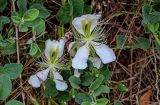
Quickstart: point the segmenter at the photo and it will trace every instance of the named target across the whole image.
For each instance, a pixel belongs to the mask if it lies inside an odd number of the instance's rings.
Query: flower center
[[[84,35],[84,39],[85,41],[90,43],[92,41],[91,32],[91,21],[88,19],[84,20],[82,22],[82,28]]]
[[[56,62],[58,59],[58,49],[52,47],[50,48],[49,59],[50,67],[53,68],[54,68],[54,66]]]
[[[82,23],[82,28],[84,35],[84,37],[89,38],[91,33],[90,31],[91,29],[91,21],[87,19],[88,20],[83,20]]]

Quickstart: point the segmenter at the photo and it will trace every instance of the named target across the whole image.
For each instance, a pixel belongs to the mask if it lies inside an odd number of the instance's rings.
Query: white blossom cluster
[[[68,50],[69,52],[73,45],[73,44],[77,42],[80,43],[81,46],[78,48],[76,53],[72,60],[72,67],[75,69],[74,74],[75,76],[79,77],[80,75],[81,74],[77,71],[80,70],[82,70],[87,68],[87,61],[90,60],[93,64],[93,66],[99,69],[102,61],[103,64],[106,64],[116,60],[116,57],[112,49],[110,48],[103,42],[102,41],[104,38],[103,29],[99,28],[98,27],[98,20],[99,20],[101,16],[99,15],[92,14],[88,14],[80,17],[76,17],[73,21],[72,23],[74,27],[77,31],[78,32],[77,39],[75,38],[76,39],[75,42],[70,43],[69,48],[68,46]],[[50,39],[46,41],[45,46],[45,56],[47,60],[45,61],[46,69],[43,70],[38,72],[34,75],[31,76],[28,81],[32,86],[36,88],[40,87],[41,83],[46,80],[49,74],[51,74],[56,85],[57,90],[62,91],[66,90],[68,87],[67,83],[64,81],[59,71],[60,65],[59,59],[62,57],[66,40],[67,39],[63,38],[59,41],[53,40],[51,41]],[[97,56],[91,56],[92,51],[96,53]]]

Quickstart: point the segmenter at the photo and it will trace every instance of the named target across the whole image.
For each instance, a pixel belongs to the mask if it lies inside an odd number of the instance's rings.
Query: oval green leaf
[[[24,105],[24,104],[16,100],[12,100],[8,101],[5,105]]]
[[[0,75],[0,100],[5,100],[10,94],[12,88],[12,84],[10,79],[7,75],[1,74]]]
[[[32,21],[36,19],[39,15],[39,10],[35,9],[31,9],[27,10],[24,14],[23,19],[24,17],[24,21]]]

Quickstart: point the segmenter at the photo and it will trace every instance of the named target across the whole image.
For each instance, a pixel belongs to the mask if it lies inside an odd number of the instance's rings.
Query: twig
[[[16,43],[17,57],[17,63],[20,64],[19,50],[19,46],[18,37],[18,29],[16,25],[15,24],[15,29],[16,39]],[[20,86],[22,90],[22,99],[24,105],[25,103],[25,95],[23,91],[22,78],[21,73],[19,77],[20,81]],[[14,13],[15,11],[15,4],[14,0],[12,0],[12,7]]]
[[[155,64],[154,63],[154,68],[156,76],[156,81],[155,86],[157,91],[156,96],[158,103],[160,105],[159,93],[160,93],[159,87],[158,84],[159,79],[157,67],[157,62],[156,55],[153,47],[154,60]]]

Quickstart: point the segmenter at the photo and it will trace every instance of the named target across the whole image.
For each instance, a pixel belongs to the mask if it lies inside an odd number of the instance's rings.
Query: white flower
[[[50,70],[48,67],[46,70],[43,70],[38,72],[34,75],[31,76],[28,81],[30,85],[31,84],[33,87],[37,88],[40,87],[40,86],[43,80],[44,82],[47,78],[48,74]]]
[[[89,55],[91,51],[95,51],[96,53],[104,64],[106,64],[116,60],[116,57],[112,49],[110,49],[107,45],[103,44],[102,40],[104,39],[104,34],[102,29],[101,28],[97,28],[98,21],[100,17],[100,15],[93,15],[89,14],[79,17],[75,18],[72,23],[73,25],[80,35],[79,36],[77,39],[78,40],[84,45],[79,48],[78,49],[76,54],[72,61],[72,67],[74,67],[76,69],[85,69],[87,66],[87,62]],[[100,67],[100,61],[96,61],[99,63],[95,66],[98,68]],[[70,48],[72,45],[68,47]]]
[[[54,79],[56,86],[57,89],[61,91],[63,91],[67,89],[68,87],[68,86],[65,81],[64,81],[62,76],[60,75],[58,71],[53,71]]]
[[[101,64],[101,60],[97,57],[89,57],[89,60],[94,64],[92,65],[98,69],[100,68]]]
[[[45,65],[43,66],[48,69],[46,69],[38,72],[36,74],[31,76],[28,81],[32,86],[36,88],[40,87],[41,83],[47,79],[49,73],[50,71],[53,75],[53,79],[55,82],[57,90],[62,91],[66,90],[68,88],[67,84],[63,79],[63,78],[60,74],[57,69],[59,68],[59,58],[62,56],[64,48],[65,43],[65,39],[64,38],[59,41],[53,40],[52,42],[50,39],[46,41],[45,46],[45,57],[47,58],[45,62],[41,63]]]
[[[107,45],[103,44],[99,44],[101,45],[97,45],[93,46],[97,54],[100,58],[104,64],[110,63],[111,62],[115,60],[116,58],[114,53],[112,49],[110,49]]]
[[[46,44],[45,49],[45,56],[48,58],[46,59],[50,59],[50,53],[56,51],[58,51],[58,57],[60,57],[64,54],[63,53],[65,42],[65,38],[64,38],[59,41],[53,40],[52,42],[50,39],[46,41],[45,46]]]
[[[97,25],[98,21],[101,16],[102,15],[96,15],[86,14],[88,15],[84,15],[80,17],[74,18],[73,22],[71,23],[73,24],[75,28],[80,34],[85,35],[84,27],[85,29],[88,24],[90,27],[89,32],[91,33],[93,30]]]
[[[76,69],[85,69],[87,66],[87,62],[89,54],[89,51],[87,45],[83,45],[85,46],[80,47],[77,52],[75,56],[72,61],[72,66]]]

